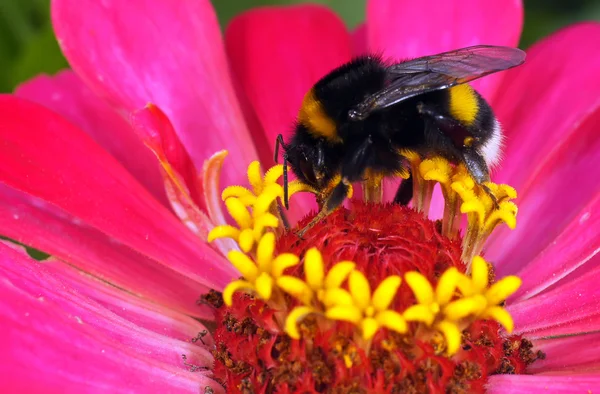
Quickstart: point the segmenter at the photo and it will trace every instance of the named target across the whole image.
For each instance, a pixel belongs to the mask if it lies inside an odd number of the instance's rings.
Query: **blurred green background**
[[[23,80],[40,73],[53,73],[67,65],[54,38],[49,18],[49,0],[0,0],[0,92],[9,92]],[[525,48],[541,37],[565,25],[582,20],[600,20],[600,0],[525,0],[525,27],[520,46]],[[290,4],[304,2],[301,0],[213,0],[222,26],[225,26],[234,15],[246,9],[262,5]],[[350,26],[354,26],[364,19],[364,8],[365,0],[321,0],[316,2],[328,5],[339,13]]]

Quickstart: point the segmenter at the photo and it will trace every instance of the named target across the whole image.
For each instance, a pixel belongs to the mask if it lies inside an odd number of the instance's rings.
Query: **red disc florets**
[[[483,393],[488,375],[502,373],[523,373],[528,365],[541,355],[533,353],[531,343],[519,336],[506,336],[495,321],[478,320],[463,331],[462,348],[452,356],[445,355],[441,339],[434,335],[398,334],[382,329],[367,343],[356,337],[354,327],[344,322],[332,322],[324,326],[309,316],[298,325],[304,336],[299,340],[292,339],[279,329],[275,321],[279,312],[247,293],[236,293],[232,307],[224,306],[215,292],[205,298],[215,307],[217,326],[214,336],[216,345],[214,375],[232,393]],[[302,258],[308,249],[316,247],[322,254],[326,269],[343,260],[356,262],[356,269],[364,273],[373,289],[390,275],[402,275],[409,271],[418,271],[435,285],[443,272],[452,267],[464,273],[465,267],[461,260],[460,240],[451,240],[440,234],[439,226],[414,210],[396,205],[372,205],[356,202],[351,209],[340,209],[315,226],[301,240],[291,231],[277,241],[277,251],[296,254]],[[395,310],[403,310],[415,302],[414,295],[403,282],[394,301]],[[287,274],[304,278],[303,264],[289,269]],[[298,224],[301,229],[309,217]],[[287,304],[294,305],[295,301],[290,298]]]

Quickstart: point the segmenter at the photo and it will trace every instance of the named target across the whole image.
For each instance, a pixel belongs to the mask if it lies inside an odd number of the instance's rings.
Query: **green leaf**
[[[0,0],[0,70],[0,91],[12,91],[17,84],[41,72],[53,73],[59,69],[66,67],[67,63],[62,56],[55,40],[50,21],[49,10],[49,0]]]
[[[289,5],[294,4],[307,3],[307,1],[299,0],[266,0],[244,1],[222,1],[214,0],[213,5],[216,10],[222,27],[224,28],[231,19],[236,15],[249,9],[264,6]],[[316,0],[311,2],[326,5],[332,9],[341,16],[349,27],[353,27],[364,20],[366,0]]]
[[[10,71],[10,77],[13,83],[24,81],[38,74],[43,73],[53,74],[62,69],[68,67],[68,63],[63,56],[56,40],[51,26],[47,24],[34,35],[22,49],[20,54],[12,64]]]

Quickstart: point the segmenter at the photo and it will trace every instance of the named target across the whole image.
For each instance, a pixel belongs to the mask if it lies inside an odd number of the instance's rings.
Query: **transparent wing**
[[[466,83],[489,74],[509,69],[524,63],[526,53],[516,48],[480,45],[456,50],[419,58],[392,65],[387,69],[389,77],[388,83],[384,89],[368,97],[350,112],[350,117],[356,119],[363,119],[373,112],[391,106],[409,98],[425,93],[448,88],[460,84]]]

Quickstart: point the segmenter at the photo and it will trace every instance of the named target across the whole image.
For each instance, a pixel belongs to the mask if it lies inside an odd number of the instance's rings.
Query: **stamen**
[[[267,229],[274,229],[278,228],[280,222],[277,216],[270,212],[270,208],[273,202],[278,197],[278,190],[274,187],[269,187],[257,198],[251,213],[247,207],[238,197],[230,197],[225,202],[227,210],[238,226],[237,228],[230,225],[220,225],[212,229],[208,235],[208,242],[212,242],[216,239],[225,237],[232,238],[236,241],[242,250],[247,253],[251,251]]]
[[[418,211],[428,215],[432,195],[435,183],[439,183],[445,202],[444,214],[442,224],[442,234],[452,238],[457,238],[460,224],[460,214],[467,214],[468,224],[466,233],[463,239],[463,250],[462,259],[467,265],[467,273],[470,268],[470,261],[480,253],[486,240],[495,228],[502,223],[506,223],[509,228],[514,229],[516,225],[517,206],[511,200],[517,197],[515,189],[507,185],[498,185],[490,182],[480,185],[475,182],[463,165],[452,165],[445,159],[441,157],[422,159],[417,153],[410,151],[401,151],[402,155],[407,158],[412,168],[414,193],[413,200],[413,206]]]
[[[406,309],[403,314],[404,318],[408,321],[413,321],[425,323],[426,325],[431,326],[439,315],[443,307],[448,304],[454,293],[459,280],[460,276],[456,268],[450,268],[441,277],[435,292],[433,288],[426,277],[417,272],[406,272],[405,279],[408,285],[412,290],[417,302],[417,304]]]
[[[435,181],[440,184],[441,190],[445,203],[443,220],[442,221],[442,233],[450,238],[455,238],[458,234],[460,223],[460,219],[459,210],[460,202],[456,195],[451,188],[452,178],[454,174],[454,169],[448,161],[441,157],[436,157],[431,159],[427,159],[422,162],[419,167],[419,173],[424,180],[431,185],[427,188],[432,194]]]
[[[228,200],[235,198],[239,203],[233,203],[237,206],[242,205],[252,209],[252,217],[254,221],[251,225],[246,221],[242,227],[238,221],[239,233],[234,231],[226,225],[217,226],[209,235],[209,243],[218,238],[227,237],[234,238],[245,252],[249,252],[263,233],[266,227],[274,231],[282,230],[278,224],[286,222],[276,204],[278,198],[281,202],[284,197],[284,188],[278,183],[284,172],[283,165],[278,164],[268,169],[266,173],[262,176],[262,168],[257,160],[248,165],[247,176],[252,189],[238,185],[228,186],[223,191],[221,197],[225,202],[230,213],[236,222],[235,214],[242,214],[240,209],[236,209],[232,212],[227,204]],[[310,192],[316,195],[320,194],[310,186],[295,180],[288,184],[288,198],[299,192]],[[274,218],[278,220],[276,225]],[[252,238],[249,233],[254,234]],[[225,226],[229,228],[220,228]]]
[[[383,175],[374,171],[368,170],[365,174],[366,181],[362,181],[363,195],[363,200],[366,202],[377,203],[381,203],[383,196]]]
[[[501,306],[508,297],[516,292],[521,285],[522,281],[516,276],[506,276],[489,287],[489,265],[483,258],[477,256],[473,259],[472,274],[470,278],[463,275],[461,279],[457,284],[463,296],[473,299],[477,301],[477,308],[473,311],[476,317],[494,319],[504,326],[508,333],[512,332],[514,325],[512,319],[506,310]]]
[[[447,270],[442,274],[435,290],[426,277],[417,272],[406,272],[405,280],[416,298],[417,304],[409,307],[403,312],[403,317],[408,321],[421,323],[442,333],[446,341],[446,352],[451,355],[458,351],[461,343],[461,331],[476,319],[492,319],[503,325],[508,333],[512,332],[513,324],[510,314],[500,305],[519,288],[521,281],[518,277],[512,276],[506,277],[489,287],[488,270],[488,265],[483,258],[476,256],[473,262],[473,271],[471,277],[459,273],[457,269],[453,267]]]
[[[261,298],[266,301],[270,300],[273,292],[276,281],[282,276],[285,269],[295,266],[299,261],[298,257],[292,254],[286,253],[274,257],[275,243],[275,235],[272,233],[267,233],[260,239],[257,249],[257,257],[255,261],[245,254],[239,251],[230,251],[227,258],[242,275],[243,279],[237,280],[229,284],[223,292],[223,298],[226,305],[231,306],[233,294],[238,291],[243,290],[248,290],[254,292]]]
[[[314,300],[327,306],[335,299],[330,293],[332,292],[342,299],[347,299],[340,287],[355,267],[355,263],[345,261],[338,263],[332,267],[325,276],[323,261],[320,252],[315,248],[311,248],[306,253],[304,261],[305,281],[293,276],[282,276],[277,281],[278,286],[284,291],[299,300],[305,305],[311,305]],[[315,307],[320,308],[319,303]]]
[[[223,190],[221,197],[224,202],[231,197],[235,197],[241,200],[243,204],[247,206],[251,206],[255,203],[256,199],[256,195],[251,191],[245,187],[237,185],[233,186],[230,186]]]
[[[389,276],[381,282],[375,291],[371,294],[370,286],[365,276],[359,271],[352,271],[349,276],[348,284],[350,293],[352,297],[353,304],[349,305],[335,304],[325,311],[325,315],[328,319],[347,321],[352,323],[361,328],[363,340],[370,340],[381,327],[400,333],[406,332],[407,328],[406,322],[403,316],[399,313],[391,309],[389,309],[401,283],[401,278],[398,276]]]
[[[231,197],[236,197],[243,201],[246,206],[253,206],[257,198],[270,188],[274,191],[277,191],[277,197],[283,198],[283,189],[279,183],[279,179],[283,176],[283,164],[278,164],[268,169],[264,175],[262,175],[262,169],[258,161],[254,161],[248,167],[247,174],[248,180],[253,190],[251,190],[243,186],[235,185],[226,187],[222,193],[222,198],[224,202]],[[288,193],[290,197],[296,193],[305,191],[318,194],[313,188],[299,181],[291,181],[288,186]],[[276,213],[273,209],[272,213]]]
[[[285,332],[293,339],[300,339],[301,335],[298,329],[298,323],[308,315],[316,312],[314,308],[307,306],[301,306],[293,309],[289,314],[286,319],[285,324]]]
[[[469,272],[471,259],[480,253],[486,240],[498,224],[505,223],[511,230],[516,227],[517,206],[511,200],[517,197],[515,189],[507,185],[497,185],[487,181],[485,185],[491,193],[493,197],[480,186],[468,181],[464,174],[460,174],[452,184],[452,188],[459,196],[462,201],[460,209],[462,213],[466,213],[469,225],[463,240],[463,250],[462,259],[467,265],[467,272]]]
[[[409,150],[402,150],[398,153],[404,157],[405,157],[410,164],[411,168],[411,173],[413,177],[413,207],[416,211],[421,212],[427,215],[429,209],[429,205],[433,188],[428,185],[420,175],[419,167],[422,161],[421,156],[416,152]],[[425,210],[426,206],[428,210]]]
[[[249,182],[252,186],[254,193],[257,195],[261,193],[263,189],[263,186],[265,186],[265,182],[263,178],[260,162],[256,161],[252,161],[248,167],[247,172],[247,177]]]

